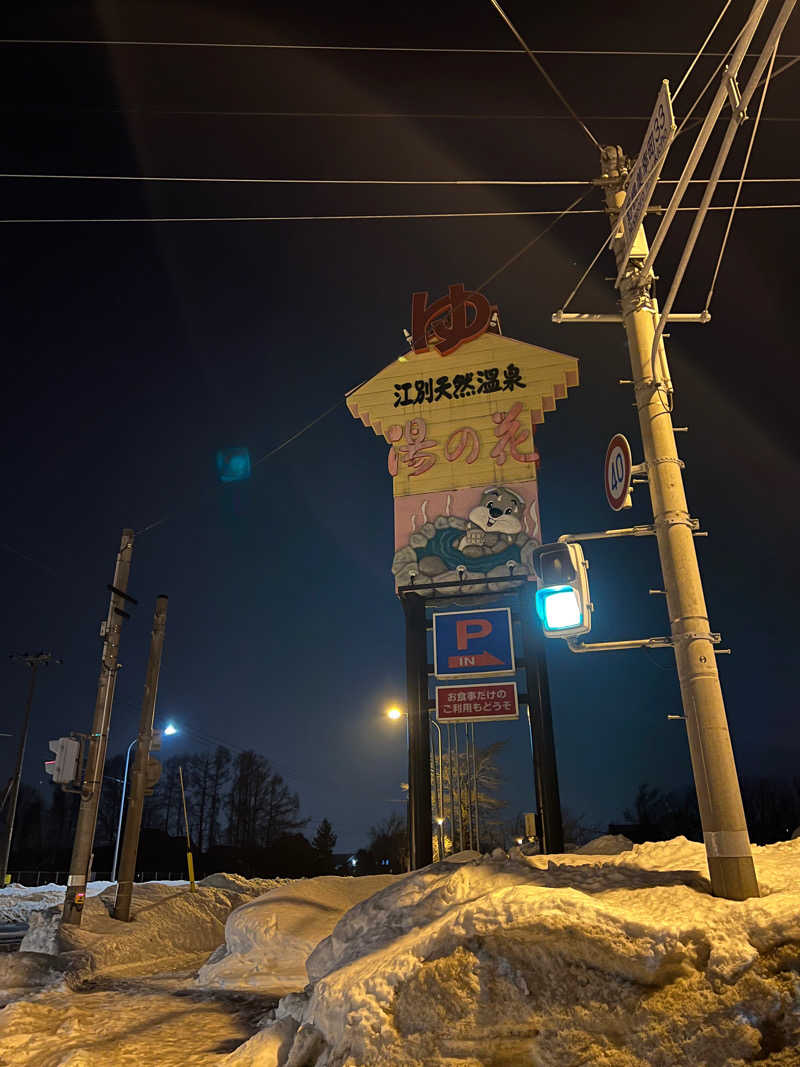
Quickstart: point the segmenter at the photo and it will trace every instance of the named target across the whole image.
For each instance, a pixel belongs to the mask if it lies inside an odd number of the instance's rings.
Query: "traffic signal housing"
[[[533,567],[537,578],[536,609],[542,625],[546,637],[570,638],[590,632],[593,606],[590,600],[587,572],[588,568],[581,546],[574,542],[559,542],[540,546],[533,553]]]
[[[66,736],[49,742],[49,748],[56,758],[44,763],[45,772],[52,776],[53,783],[61,783],[65,784],[73,782],[77,779],[80,750],[80,741]]]

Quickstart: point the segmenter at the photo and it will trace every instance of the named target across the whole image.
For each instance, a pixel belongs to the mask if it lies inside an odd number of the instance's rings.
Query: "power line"
[[[384,53],[491,55],[526,55],[523,49],[436,47],[297,44],[252,42],[222,42],[96,39],[0,39],[0,45],[139,47],[162,47],[228,49],[240,50],[245,49],[284,51],[308,51]],[[695,56],[695,52],[678,50],[586,49],[553,49],[537,48],[538,55],[588,56],[671,57],[683,58]],[[705,52],[706,57],[716,58],[725,54],[720,52]],[[792,53],[779,53],[778,58],[800,58]],[[750,52],[748,56],[758,56],[758,52]]]
[[[755,119],[753,125],[734,199],[731,208],[709,289],[705,301],[704,310],[708,311],[715,288],[737,207],[742,188],[746,180],[746,174],[755,140],[762,116],[763,109],[777,52],[778,42],[772,54],[766,76],[762,83],[762,91]]]
[[[581,118],[577,114],[534,53],[513,24],[497,0],[489,0],[525,51],[553,92],[558,98],[583,131],[595,148],[600,149],[600,144]]]
[[[704,52],[706,46],[713,36],[729,7],[732,0],[726,0],[723,8],[705,39],[701,45],[695,57],[688,67],[681,81],[672,96],[672,102],[673,104],[691,74],[692,71]]]
[[[573,209],[568,211],[544,210],[493,212],[373,214],[254,216],[123,217],[0,218],[0,224],[134,223],[257,222],[311,222],[334,221],[372,221],[480,218],[510,218],[589,215],[605,215],[604,209]],[[738,205],[737,210],[791,210],[800,208],[800,204],[775,204]],[[731,205],[709,206],[708,211],[729,211]],[[663,207],[652,205],[648,209],[648,213],[658,214],[666,211]],[[696,211],[695,207],[681,207],[675,209],[679,212]]]
[[[586,180],[502,180],[480,179],[447,179],[439,180],[417,179],[348,179],[292,178],[251,178],[113,175],[71,174],[0,173],[0,179],[40,179],[134,182],[168,182],[236,184],[340,185],[405,186],[533,186],[539,187],[556,186],[587,186],[593,184]]]
[[[594,182],[584,179],[541,180],[535,179],[390,179],[258,178],[182,176],[163,176],[36,173],[0,173],[0,179],[21,180],[102,181],[160,183],[307,185],[357,186],[434,186],[491,187],[495,186],[530,187],[594,186]],[[761,184],[800,182],[800,177],[784,178],[745,178],[744,182]],[[677,184],[678,179],[660,179],[659,184]],[[738,183],[740,179],[720,179],[718,184],[727,183]],[[690,184],[707,184],[707,179],[691,179]]]
[[[480,292],[493,281],[510,266],[514,263],[549,232],[550,232],[559,221],[568,214],[573,212],[577,205],[587,198],[592,189],[590,189],[571,204],[558,215],[538,234],[524,245],[499,268],[477,287]]]
[[[522,120],[545,121],[571,121],[571,115],[520,112],[503,114],[470,112],[464,113],[440,112],[355,112],[236,110],[130,108],[67,108],[55,107],[32,108],[0,107],[0,114],[16,114],[124,115],[195,116],[218,117],[248,117],[302,119],[316,118],[320,119],[389,120],[426,120],[511,121]],[[625,115],[589,114],[584,117],[589,121],[648,122],[651,115]],[[777,122],[800,122],[800,117],[790,116],[763,117],[762,121]],[[773,79],[800,61],[799,57],[773,72]],[[688,121],[688,116],[676,116],[676,121]],[[716,121],[724,121],[723,115]]]

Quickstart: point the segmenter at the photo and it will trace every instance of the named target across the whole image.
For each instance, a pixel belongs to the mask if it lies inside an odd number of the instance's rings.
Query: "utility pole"
[[[131,784],[113,915],[117,919],[129,922],[133,881],[141,828],[144,797],[147,776],[146,771],[150,757],[155,709],[165,634],[168,600],[167,596],[162,595],[157,598],[153,624],[136,751],[131,778]]]
[[[113,582],[109,587],[110,597],[107,619],[101,625],[103,647],[94,714],[82,787],[80,804],[62,918],[63,923],[80,925],[85,898],[86,885],[93,848],[97,816],[101,792],[111,713],[117,673],[122,620],[129,617],[123,606],[126,601],[137,603],[127,592],[135,532],[126,528],[122,534],[120,549],[117,556]]]
[[[51,653],[41,652],[34,654],[11,654],[10,659],[25,662],[31,671],[30,683],[23,726],[19,742],[15,770],[11,788],[10,799],[0,865],[0,889],[5,885],[10,855],[22,769],[28,734],[37,672],[39,668],[53,662],[61,664],[61,660],[55,659]]]
[[[713,895],[741,901],[759,894],[732,748],[694,541],[694,527],[688,511],[671,416],[671,390],[663,345],[659,346],[659,358],[651,362],[658,310],[653,293],[653,273],[640,270],[649,255],[642,227],[636,238],[637,260],[630,263],[620,283],[621,310],[627,338],[654,521],[702,826]],[[603,147],[600,185],[604,188],[607,211],[615,227],[625,197],[626,161],[619,146]],[[624,259],[624,242],[620,236],[613,241],[618,268]]]

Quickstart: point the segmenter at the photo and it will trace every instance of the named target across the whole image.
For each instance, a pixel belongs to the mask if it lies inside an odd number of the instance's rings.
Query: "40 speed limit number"
[[[617,512],[626,506],[630,489],[632,466],[632,456],[629,443],[623,434],[616,434],[609,443],[606,454],[604,468],[604,487],[609,506]]]

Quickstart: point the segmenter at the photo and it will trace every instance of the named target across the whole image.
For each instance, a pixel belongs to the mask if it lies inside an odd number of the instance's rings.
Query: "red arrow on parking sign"
[[[487,651],[479,654],[463,654],[448,657],[448,668],[456,668],[503,665],[503,661],[499,659]]]

